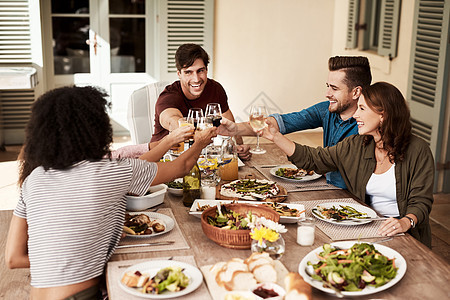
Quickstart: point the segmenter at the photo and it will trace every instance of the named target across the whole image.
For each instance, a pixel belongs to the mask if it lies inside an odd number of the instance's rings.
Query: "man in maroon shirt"
[[[180,80],[168,85],[158,98],[155,107],[155,124],[151,142],[158,141],[165,136],[171,131],[178,127],[178,120],[184,116],[186,117],[190,108],[201,108],[204,112],[208,103],[219,103],[221,107],[223,117],[234,121],[234,117],[228,105],[226,92],[220,84],[212,79],[207,79],[207,66],[209,62],[209,57],[205,50],[200,46],[195,44],[183,44],[177,50],[175,56],[177,70],[177,74]],[[237,150],[240,158],[245,159],[249,159],[251,155],[248,145],[243,145],[243,141],[240,136],[235,138],[238,145]]]

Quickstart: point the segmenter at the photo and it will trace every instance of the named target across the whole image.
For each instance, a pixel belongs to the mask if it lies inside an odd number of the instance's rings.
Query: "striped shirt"
[[[36,168],[26,179],[23,184],[19,201],[14,213],[17,217],[26,218],[28,225],[28,250],[30,263],[31,285],[40,288],[68,285],[86,281],[102,274],[106,264],[120,240],[126,207],[125,193],[144,195],[156,175],[157,164],[135,159],[110,160],[104,159],[97,162],[81,161],[69,169],[63,170],[52,169],[45,171],[43,167]]]

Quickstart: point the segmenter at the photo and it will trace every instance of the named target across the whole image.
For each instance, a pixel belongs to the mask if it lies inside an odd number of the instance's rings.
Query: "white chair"
[[[129,100],[127,116],[131,138],[134,144],[139,144],[148,143],[152,136],[153,132],[155,109],[154,111],[155,104],[160,94],[169,83],[170,82],[156,82],[147,85],[133,92]]]

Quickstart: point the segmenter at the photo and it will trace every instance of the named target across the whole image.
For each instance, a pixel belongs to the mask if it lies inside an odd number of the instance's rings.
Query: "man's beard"
[[[339,101],[337,102],[336,103],[336,108],[334,109],[331,108],[331,104],[329,107],[329,112],[334,113],[340,114],[341,113],[348,109],[351,106],[350,103],[341,104],[343,103]]]

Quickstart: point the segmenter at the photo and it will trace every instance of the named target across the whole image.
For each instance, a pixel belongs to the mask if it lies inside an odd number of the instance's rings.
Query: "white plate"
[[[378,244],[374,244],[376,250],[391,259],[395,257],[395,264],[398,268],[396,277],[384,285],[379,287],[367,287],[360,291],[344,291],[341,293],[345,296],[361,296],[373,294],[387,289],[398,283],[406,273],[407,266],[406,261],[402,255],[396,251],[388,247]],[[311,278],[305,271],[308,261],[310,261],[314,264],[319,261],[316,255],[323,251],[322,245],[321,246],[308,253],[300,262],[298,271],[307,283],[316,288],[327,293],[334,294],[332,289],[324,287],[322,282]],[[330,244],[343,249],[347,249],[354,245],[358,241],[345,241],[332,243]]]
[[[189,264],[181,262],[169,260],[155,260],[134,265],[126,269],[121,275],[119,280],[119,284],[122,289],[126,292],[132,295],[145,298],[154,299],[165,299],[179,297],[190,293],[197,289],[201,285],[203,281],[203,277],[201,271],[197,268]],[[189,284],[185,289],[178,292],[174,292],[166,291],[161,294],[145,294],[140,291],[140,289],[128,287],[121,282],[121,280],[126,272],[133,271],[138,271],[142,273],[148,273],[151,279],[161,268],[172,267],[170,266],[175,266],[183,268],[183,272],[189,279]]]
[[[330,223],[338,225],[349,225],[351,226],[360,225],[372,222],[372,220],[350,221],[352,220],[338,221],[334,220],[336,219],[331,219],[327,218],[318,211],[317,208],[319,206],[327,208],[334,206],[339,209],[340,205],[349,206],[353,208],[362,213],[366,213],[368,217],[373,218],[377,218],[377,213],[369,207],[357,204],[342,202],[329,202],[331,203],[326,203],[318,205],[313,208],[311,212],[313,216],[320,220]]]
[[[238,167],[242,167],[245,166],[245,165],[238,156]]]
[[[232,203],[233,200],[210,200],[196,199],[192,205],[190,209],[189,214],[197,217],[201,219],[202,211],[198,211],[198,205],[203,206],[205,205],[216,206],[219,201],[222,204]],[[296,217],[280,216],[280,223],[295,223],[301,218],[305,218],[305,212],[302,212],[300,217]],[[288,203],[284,204],[278,204],[280,205],[284,205],[290,208],[296,209],[299,211],[304,211],[305,209],[304,205],[300,204],[291,204]],[[266,203],[270,204],[270,202],[260,202],[256,203],[253,201],[234,201],[236,203],[243,203],[257,205],[261,204]]]
[[[153,233],[148,235],[135,235],[129,234],[125,235],[128,237],[135,238],[150,238],[164,234],[165,234],[171,231],[174,227],[174,220],[170,217],[166,215],[154,212],[142,212],[138,213],[128,213],[131,215],[135,215],[144,214],[146,215],[152,220],[158,219],[159,220],[164,224],[165,228],[165,230],[161,232],[157,233]]]
[[[270,174],[278,178],[279,178],[290,181],[299,182],[301,181],[302,182],[315,180],[321,177],[322,175],[315,173],[312,175],[307,175],[303,176],[293,179],[294,178],[289,178],[277,175],[276,176],[276,171],[281,168],[293,168],[297,169],[297,167],[296,166],[292,164],[287,164],[289,165],[283,165],[277,166],[271,169],[270,170]]]

